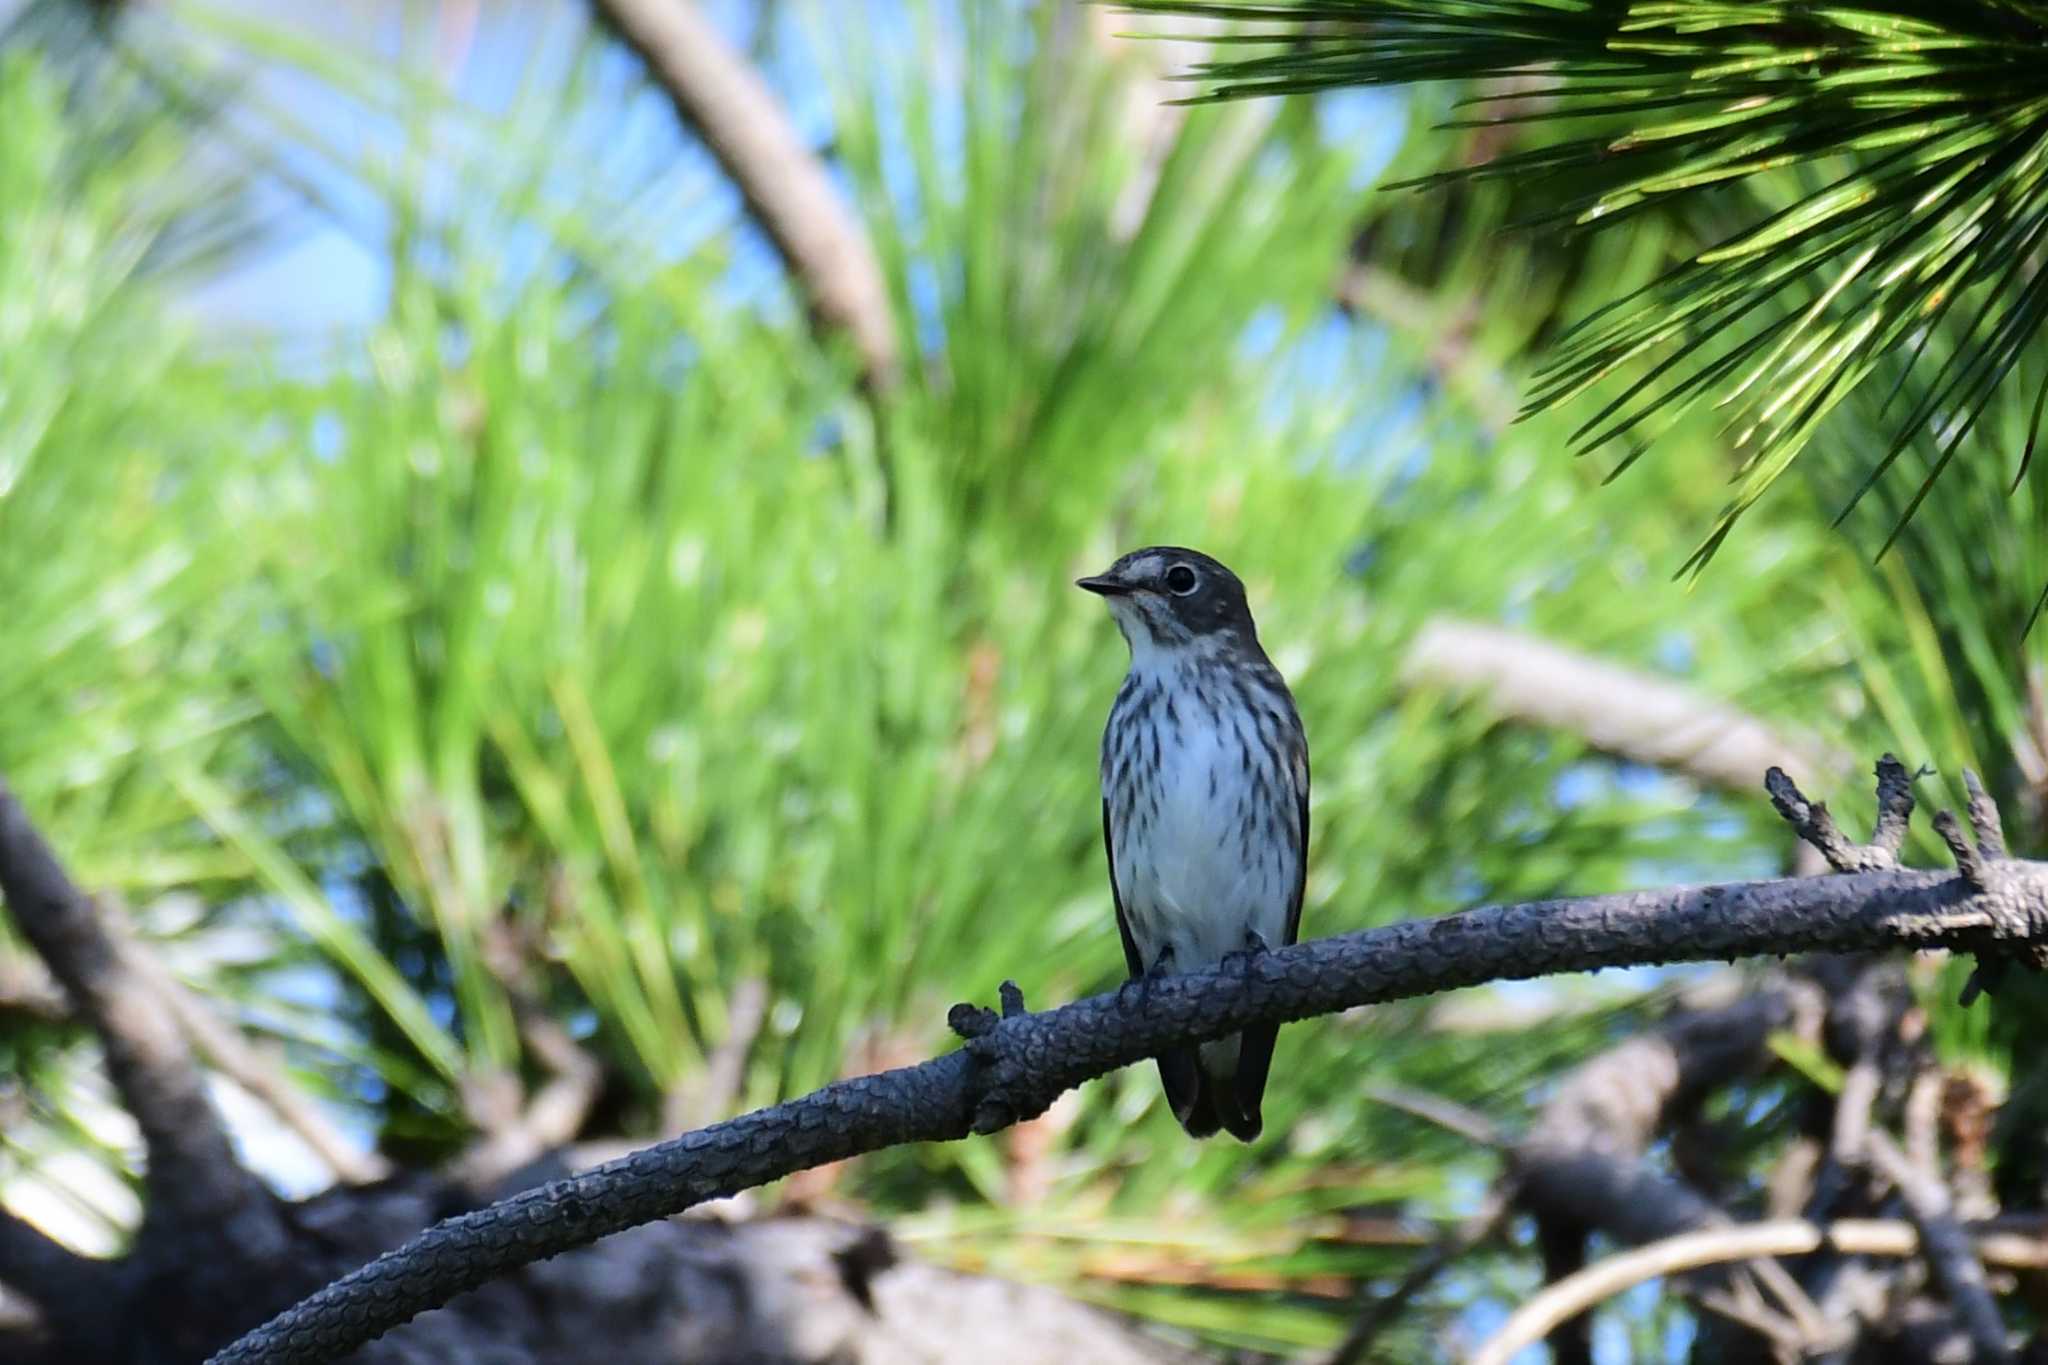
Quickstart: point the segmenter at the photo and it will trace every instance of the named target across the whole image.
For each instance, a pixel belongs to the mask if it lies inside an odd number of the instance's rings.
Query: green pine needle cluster
[[[2048,394],[2048,358],[2035,343],[2048,312],[2048,179],[2048,5],[2009,0],[1948,4],[1732,4],[1687,0],[1628,5],[1590,0],[1325,0],[1291,6],[1186,3],[1136,3],[1131,9],[1253,21],[1230,41],[1281,47],[1208,63],[1196,73],[1210,99],[1425,81],[1477,82],[1461,105],[1476,112],[1458,125],[1515,127],[1519,136],[1502,156],[1403,182],[1414,187],[1480,177],[1513,183],[1529,229],[1598,229],[1655,211],[1679,214],[1692,231],[1688,246],[1654,279],[1587,315],[1544,356],[1528,398],[1528,411],[1569,408],[1577,450],[1621,449],[1623,469],[1693,408],[1718,407],[1736,461],[1731,496],[1689,568],[1705,563],[1733,525],[1866,380],[1884,387],[1888,441],[1848,500],[1852,507],[1919,435],[1932,434],[1940,452],[1882,544],[1888,549],[2006,382],[2028,384],[2034,411],[2021,449],[2005,452],[2016,482],[2030,464]],[[1505,92],[1486,82],[1519,77]]]

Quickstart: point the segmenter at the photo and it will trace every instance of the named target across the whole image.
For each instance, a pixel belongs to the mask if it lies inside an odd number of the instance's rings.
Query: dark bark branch
[[[282,1220],[267,1190],[240,1164],[204,1090],[203,1077],[176,1022],[148,981],[137,973],[99,919],[98,908],[71,881],[10,790],[0,782],[0,892],[18,926],[99,1037],[112,1081],[142,1133],[147,1151],[145,1238],[158,1228],[209,1230],[226,1266],[274,1255],[286,1245]]]
[[[1588,1059],[1565,1078],[1510,1156],[1520,1204],[1535,1214],[1543,1246],[1545,1280],[1556,1283],[1582,1269],[1585,1234],[1595,1229],[1624,1244],[1642,1244],[1729,1221],[1721,1208],[1686,1182],[1647,1162],[1644,1152],[1674,1118],[1705,1095],[1764,1061],[1768,1036],[1791,1021],[1796,1009],[1789,989],[1777,989],[1742,998],[1725,1007],[1685,1013]],[[1591,1359],[1591,1323],[1582,1312],[1551,1325],[1547,1341],[1558,1364]],[[1779,1270],[1774,1281],[1781,1286],[1790,1279]]]
[[[1256,1022],[1284,1021],[1489,982],[1608,967],[1797,953],[1946,948],[1973,952],[2048,939],[2048,864],[2011,860],[1989,864],[1982,887],[1951,873],[1905,870],[1649,891],[1485,908],[1305,943],[1256,958],[1244,966],[1162,979],[1140,1002],[1106,995],[1031,1014],[1007,991],[1005,1017],[962,1006],[953,1013],[968,1046],[921,1064],[835,1083],[807,1096],[694,1132],[441,1224],[325,1289],[213,1358],[218,1362],[307,1362],[333,1359],[416,1315],[517,1266],[815,1165],[909,1142],[955,1140],[1037,1115],[1067,1089],[1175,1046],[1232,1034]]]
[[[1536,1234],[1544,1280],[1550,1286],[1573,1283],[1586,1267],[1588,1231],[1585,1225],[1562,1215],[1539,1213],[1536,1218]],[[1567,1314],[1550,1323],[1543,1337],[1551,1357],[1551,1365],[1592,1365],[1592,1340],[1589,1302],[1581,1311]]]
[[[24,1220],[0,1209],[0,1282],[33,1299],[40,1299],[63,1288],[98,1263],[67,1249]]]
[[[1540,1217],[1564,1220],[1631,1244],[1650,1242],[1724,1218],[1717,1206],[1685,1183],[1644,1162],[1642,1156],[1666,1125],[1668,1116],[1763,1061],[1769,1035],[1792,1019],[1793,1005],[1786,991],[1761,992],[1722,1008],[1684,1014],[1645,1035],[1630,1038],[1579,1065],[1561,1084],[1512,1154],[1521,1202]]]
[[[1895,758],[1888,754],[1878,764],[1879,811],[1871,842],[1857,845],[1839,829],[1825,803],[1809,801],[1783,771],[1773,766],[1766,774],[1765,785],[1775,808],[1809,845],[1818,850],[1836,873],[1880,870],[1896,866],[1898,846],[1913,806],[1909,777]]]
[[[1918,1234],[1923,1257],[1972,1343],[1975,1361],[1998,1365],[2012,1361],[2006,1328],[1986,1281],[1983,1268],[1961,1224],[1952,1216],[1950,1195],[1935,1174],[1917,1168],[1886,1132],[1874,1129],[1869,1133],[1865,1150],[1872,1165],[1894,1186]]]
[[[1997,807],[1984,789],[1976,773],[1966,768],[1962,774],[1968,799],[1967,813],[1980,850],[1985,857],[1995,859],[2009,856]]]
[[[895,324],[883,275],[865,230],[843,202],[820,160],[804,145],[773,91],[690,0],[596,0],[596,9],[645,62],[652,77],[668,92],[680,118],[697,132],[741,194],[750,213],[781,254],[824,328],[850,336],[870,388],[887,389],[896,379],[898,360]]]
[[[106,1333],[104,1308],[113,1277],[112,1264],[70,1251],[27,1222],[0,1209],[0,1282],[33,1303],[44,1326],[55,1339],[75,1343],[89,1352]]]

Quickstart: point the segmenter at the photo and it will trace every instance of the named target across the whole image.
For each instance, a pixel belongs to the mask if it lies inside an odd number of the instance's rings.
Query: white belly
[[[1298,856],[1286,835],[1295,820],[1293,811],[1268,811],[1267,804],[1288,798],[1289,786],[1274,772],[1261,791],[1246,772],[1245,749],[1252,728],[1226,715],[1220,725],[1183,724],[1161,743],[1157,770],[1142,782],[1143,796],[1121,822],[1112,813],[1116,886],[1144,965],[1149,969],[1164,949],[1173,948],[1172,970],[1184,972],[1209,965],[1248,946],[1247,931],[1255,931],[1270,948],[1283,945]]]

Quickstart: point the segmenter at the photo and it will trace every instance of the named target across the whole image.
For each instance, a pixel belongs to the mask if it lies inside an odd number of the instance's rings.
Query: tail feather
[[[1218,1117],[1212,1102],[1211,1087],[1207,1081],[1195,1047],[1182,1047],[1158,1055],[1157,1062],[1164,1091],[1176,1119],[1191,1136],[1201,1138],[1214,1133],[1218,1126]]]
[[[1260,1024],[1247,1029],[1240,1035],[1236,1070],[1231,1082],[1235,1110],[1241,1121],[1241,1126],[1224,1121],[1234,1135],[1247,1142],[1257,1137],[1262,1129],[1261,1106],[1278,1030],[1278,1024]]]
[[[1222,1128],[1244,1143],[1254,1141],[1262,1132],[1261,1104],[1276,1026],[1261,1026],[1233,1039],[1201,1049],[1190,1047],[1171,1050],[1157,1059],[1165,1093],[1177,1120],[1192,1138],[1207,1138]]]

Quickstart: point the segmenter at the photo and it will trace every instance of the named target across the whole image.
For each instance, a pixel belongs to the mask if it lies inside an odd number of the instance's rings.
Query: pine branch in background
[[[1698,568],[1848,396],[1874,375],[1893,386],[1886,441],[1849,500],[1852,507],[1921,432],[1933,432],[1940,452],[1884,542],[1888,549],[2048,320],[2048,277],[2037,267],[2048,238],[2048,5],[2019,0],[1935,6],[1907,1],[1847,6],[1508,0],[1319,0],[1293,5],[1136,0],[1131,10],[1253,20],[1238,43],[1285,42],[1284,48],[1209,62],[1195,72],[1209,99],[1541,72],[1553,79],[1491,106],[1489,124],[1544,124],[1557,134],[1489,161],[1405,183],[1423,187],[1459,178],[1512,178],[1536,206],[1524,222],[1542,230],[1607,227],[1664,204],[1685,208],[1702,235],[1699,247],[1648,284],[1584,317],[1542,361],[1527,411],[1574,406],[1577,449],[1619,448],[1623,469],[1683,415],[1706,404],[1721,408],[1739,463],[1729,501],[1687,568]],[[2025,473],[2048,401],[2042,386],[2018,465]]]
[[[899,362],[896,332],[884,281],[873,248],[860,222],[844,209],[823,163],[805,146],[774,92],[697,8],[686,0],[600,0],[596,10],[647,64],[650,75],[668,92],[680,117],[697,131],[745,198],[750,212],[774,243],[807,296],[821,326],[851,337],[866,385],[883,391],[895,384]]]

